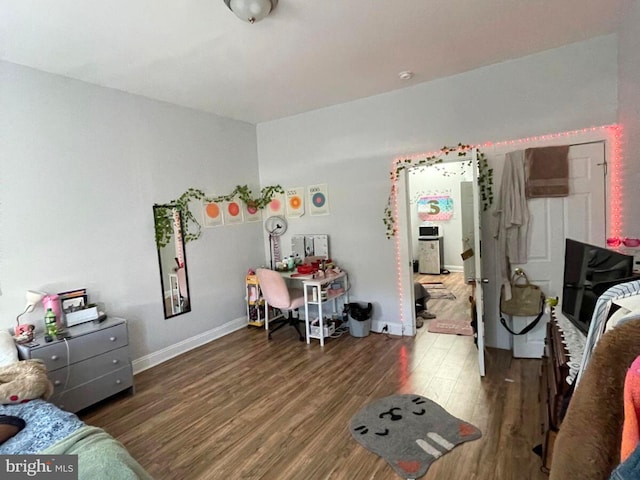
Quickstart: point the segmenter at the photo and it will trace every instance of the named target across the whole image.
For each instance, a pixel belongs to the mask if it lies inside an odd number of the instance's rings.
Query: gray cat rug
[[[367,449],[385,459],[402,478],[413,479],[421,477],[426,473],[432,462],[459,444],[482,437],[480,430],[474,426],[449,414],[446,410],[431,400],[416,394],[401,394],[378,399],[363,407],[350,421],[350,431],[355,440]]]

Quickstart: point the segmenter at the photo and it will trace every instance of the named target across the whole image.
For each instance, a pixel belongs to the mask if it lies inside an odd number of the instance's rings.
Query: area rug
[[[423,284],[423,285],[431,296],[431,299],[444,299],[455,300],[456,296],[449,290],[442,285]]]
[[[411,394],[403,394],[390,396],[375,400],[361,409],[350,421],[350,431],[355,440],[367,449],[385,459],[398,475],[406,479],[415,479],[423,476],[436,459],[447,453],[459,444],[479,438],[482,434],[478,428],[449,414],[446,410],[431,400],[419,395]]]
[[[461,320],[456,319],[450,320],[435,319],[429,322],[428,331],[434,333],[450,334],[468,336],[475,335],[469,319]]]

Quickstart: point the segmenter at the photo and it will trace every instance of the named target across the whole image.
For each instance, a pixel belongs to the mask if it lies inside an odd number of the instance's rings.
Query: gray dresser
[[[36,335],[35,341],[40,345],[33,347],[18,345],[20,359],[38,358],[44,360],[49,372],[49,377],[54,385],[54,394],[49,400],[64,410],[76,412],[110,396],[127,389],[132,393],[134,389],[132,368],[130,356],[127,323],[123,318],[110,318],[97,325],[94,321],[67,328],[68,338],[46,343],[43,334]]]

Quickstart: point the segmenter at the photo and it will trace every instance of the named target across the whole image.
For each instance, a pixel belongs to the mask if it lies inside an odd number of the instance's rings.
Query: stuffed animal
[[[22,403],[37,398],[48,399],[53,392],[53,386],[47,375],[47,368],[43,361],[38,359],[32,359],[12,363],[8,365],[0,367],[0,404],[15,404]]]

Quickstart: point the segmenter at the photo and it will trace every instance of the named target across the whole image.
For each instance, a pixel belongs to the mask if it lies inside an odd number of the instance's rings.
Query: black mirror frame
[[[182,253],[184,261],[185,284],[188,304],[183,311],[173,314],[169,310],[166,305],[164,279],[163,263],[162,261],[161,248],[156,243],[161,284],[161,289],[162,307],[165,319],[168,319],[191,312],[191,298],[189,284],[186,253],[185,244],[183,240],[182,245]],[[157,228],[156,221],[159,215],[155,212],[161,210],[171,211],[176,208],[180,221],[180,234],[184,240],[184,226],[182,213],[177,205],[173,204],[169,204],[159,205],[153,205],[154,215],[154,228]]]

